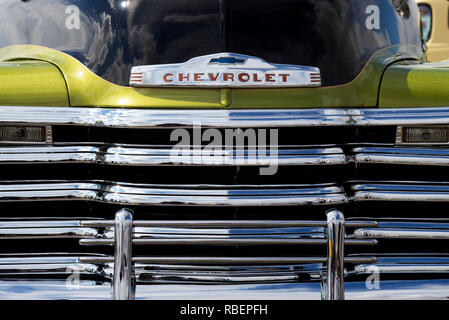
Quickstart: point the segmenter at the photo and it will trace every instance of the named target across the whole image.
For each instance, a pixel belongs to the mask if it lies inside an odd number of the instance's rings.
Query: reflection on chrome
[[[281,168],[308,174],[308,169],[333,170],[330,174],[301,184],[272,180],[256,183],[252,180],[205,183],[189,177],[180,184],[154,179],[148,172],[156,167],[171,166],[169,144],[116,144],[109,141],[88,141],[71,137],[76,141],[69,139],[46,146],[0,146],[0,164],[25,170],[20,178],[0,181],[0,201],[5,207],[18,206],[26,208],[0,218],[0,240],[31,243],[24,253],[0,255],[0,298],[101,298],[130,299],[137,298],[242,299],[319,299],[322,291],[326,299],[443,298],[448,294],[449,257],[443,247],[449,236],[449,219],[441,212],[430,212],[429,206],[449,204],[449,182],[420,180],[410,169],[410,180],[397,178],[395,170],[415,168],[441,170],[448,164],[449,152],[434,146],[413,147],[397,146],[394,142],[299,145],[280,145],[278,164],[297,168]],[[189,128],[199,119],[204,127],[269,127],[326,126],[359,128],[374,125],[396,125],[400,123],[436,123],[449,116],[449,108],[378,110],[329,109],[323,110],[126,110],[95,108],[52,108],[0,107],[0,123],[22,123],[50,125],[57,131],[58,125],[75,126],[110,127],[119,132],[130,129]],[[67,178],[62,180],[30,178],[42,168],[59,168],[86,168],[89,174],[82,179]],[[393,165],[392,179],[359,175],[347,168]],[[229,167],[236,158],[235,150],[222,150],[222,161],[201,157],[201,164],[209,166],[218,174],[217,165]],[[363,280],[374,272],[381,274],[381,292],[367,289]],[[81,277],[79,291],[64,290],[64,280],[74,273]],[[43,205],[56,207],[44,217],[37,217],[34,208]],[[200,163],[196,153],[180,167],[189,170]],[[53,252],[55,243],[68,243],[67,252]],[[246,151],[236,164],[242,165],[255,154]],[[414,244],[429,243],[427,254]],[[423,215],[412,214],[409,207],[416,205]],[[410,206],[398,213],[395,206],[402,208],[404,200]],[[343,174],[338,180],[334,178],[335,170]]]
[[[135,279],[132,261],[132,244],[133,222],[133,215],[131,210],[123,209],[116,213],[115,222],[115,256],[113,282],[113,298],[116,300],[132,300],[135,296]]]
[[[328,126],[361,126],[413,124],[420,125],[439,124],[449,122],[449,107],[424,108],[374,109],[272,109],[246,110],[180,110],[158,109],[109,109],[105,108],[47,107],[0,106],[0,123],[29,123],[39,125],[49,125],[54,124],[104,126],[108,127],[161,128],[193,127],[194,123],[200,123],[203,128],[213,127],[218,128],[231,127],[235,128],[302,127],[313,126],[317,127]]]
[[[342,213],[336,210],[327,212],[327,233],[328,249],[327,258],[328,256],[326,279],[327,279],[326,288],[326,298],[329,300],[344,300],[344,256],[345,234],[345,219]]]
[[[331,185],[319,185],[315,186],[293,185],[284,188],[274,185],[263,186],[259,185],[244,186],[240,189],[233,186],[225,186],[205,185],[201,187],[191,185],[184,189],[177,185],[148,185],[142,184],[116,183],[101,181],[95,183],[89,182],[37,182],[27,181],[27,183],[23,182],[0,184],[0,201],[71,200],[88,200],[109,203],[136,204],[142,205],[199,206],[277,206],[281,205],[290,206],[309,204],[318,205],[346,203],[347,199],[342,188]]]

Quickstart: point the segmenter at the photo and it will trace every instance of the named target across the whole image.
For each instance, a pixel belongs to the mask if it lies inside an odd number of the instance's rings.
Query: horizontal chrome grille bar
[[[45,274],[50,275],[66,275],[68,276],[72,274],[81,273],[85,275],[89,274],[94,275],[103,275],[99,270],[97,266],[93,264],[29,264],[20,264],[16,265],[0,265],[0,276],[4,276],[19,275],[23,276],[28,275],[33,275],[37,274],[41,275]]]
[[[238,274],[242,274],[280,273],[278,272],[289,273],[293,271],[293,270],[298,273],[311,273],[321,271],[324,267],[322,263],[292,264],[250,265],[249,267],[244,265],[207,265],[175,264],[161,264],[139,263],[135,263],[136,273],[143,272],[147,272],[151,271],[155,273],[173,272],[232,272]]]
[[[74,253],[70,254],[66,253],[23,253],[19,254],[0,254],[0,265],[17,264],[70,264],[79,263],[79,259],[80,255],[90,257],[105,257],[104,255],[90,254],[90,255],[79,253]]]
[[[75,220],[51,218],[44,218],[42,217],[38,219],[28,218],[22,218],[16,217],[7,219],[6,218],[0,219],[0,239],[61,239],[65,238],[69,239],[100,238],[104,236],[95,226],[91,227],[86,227],[81,225],[81,220]],[[89,221],[88,219],[83,221]],[[95,221],[99,221],[97,218]]]
[[[356,193],[355,198],[356,201],[412,201],[419,202],[417,201],[434,202],[449,202],[449,193],[445,193],[437,194],[439,193],[421,192],[413,192],[399,191],[395,192],[381,191],[362,191]]]
[[[449,219],[398,219],[379,219],[377,222],[377,227],[371,228],[363,228],[355,229],[349,237],[357,239],[423,239],[441,239],[439,240],[449,239]]]
[[[214,245],[327,245],[327,239],[290,239],[268,238],[234,238],[212,239],[198,239],[186,238],[164,239],[144,239],[136,238],[132,240],[134,245]],[[80,239],[80,245],[114,245],[114,240],[110,239]],[[345,245],[374,245],[378,242],[374,240],[362,240],[349,239],[345,241]]]
[[[186,274],[156,274],[148,273],[151,277],[150,283],[161,282],[194,282],[192,283],[200,282],[227,283],[225,284],[234,283],[253,283],[251,282],[262,283],[276,282],[278,283],[296,281],[300,278],[298,274],[264,275],[216,275]],[[141,274],[138,280],[142,281]]]
[[[355,195],[349,198],[345,194],[343,188],[331,184],[311,185],[226,185],[156,185],[117,183],[97,181],[91,182],[57,182],[31,181],[26,183],[19,181],[0,184],[0,202],[52,200],[88,200],[109,203],[115,203],[139,205],[182,206],[289,206],[312,205],[332,205],[358,201],[376,200],[381,201],[408,201],[449,202],[449,183],[389,182],[348,182]]]
[[[192,244],[260,244],[266,243],[277,244],[296,244],[300,243],[309,244],[325,244],[325,223],[318,221],[302,221],[286,220],[282,221],[262,220],[178,220],[141,221],[137,220],[133,223],[135,244],[166,244],[186,242]],[[0,239],[32,239],[73,238],[82,239],[81,243],[88,245],[114,245],[113,221],[107,220],[50,220],[21,220],[17,218],[13,220],[0,220]],[[349,227],[372,227],[378,224],[373,221],[351,221]],[[374,241],[362,241],[361,244],[369,244]],[[97,240],[88,242],[89,238]]]
[[[0,229],[27,228],[74,228],[83,226],[84,227],[88,225],[82,225],[81,220],[74,220],[57,218],[47,218],[47,219],[39,217],[38,219],[32,218],[24,218],[17,217],[13,218],[4,218],[0,219]],[[93,220],[99,222],[102,220]],[[87,224],[89,220],[86,220],[86,224]],[[92,227],[96,227],[93,224]]]
[[[146,166],[163,165],[198,165],[221,166],[231,165],[234,166],[263,166],[275,163],[280,166],[317,165],[337,165],[346,163],[346,157],[341,148],[323,148],[319,149],[315,148],[289,149],[279,146],[279,150],[274,153],[267,147],[267,155],[256,151],[252,152],[247,150],[238,151],[234,150],[224,150],[214,151],[214,155],[207,155],[201,150],[191,150],[187,155],[181,154],[176,154],[172,155],[174,149],[158,149],[119,147],[107,149],[102,163],[106,164],[121,165],[142,165]]]
[[[375,264],[364,264],[355,266],[354,273],[358,273],[363,274],[368,273],[373,274],[373,272],[388,273],[414,274],[417,273],[445,273],[449,272],[449,256],[443,253],[439,254],[436,253],[432,255],[428,254],[423,254],[412,256],[391,254],[383,256],[379,256]]]
[[[0,184],[0,202],[5,201],[71,200],[91,200],[101,202],[143,205],[208,206],[288,206],[322,204],[335,204],[344,203],[348,200],[343,192],[343,188],[330,185],[305,186],[301,185],[279,186],[270,185],[262,186],[257,185],[251,186],[220,186],[208,185],[198,186],[192,185],[187,188],[176,185],[155,185],[98,182],[84,182],[37,182]]]
[[[327,227],[327,221],[292,220],[145,220],[136,220],[132,222],[134,227]],[[80,225],[88,227],[110,226],[114,226],[114,220],[91,220],[89,221],[80,221]],[[368,227],[373,226],[377,226],[377,221],[346,221],[346,227],[359,227],[363,226]]]
[[[449,107],[419,108],[370,108],[346,109],[342,108],[330,109],[268,109],[246,110],[184,110],[162,109],[129,109],[58,107],[13,106],[0,106],[0,123],[30,123],[42,125],[58,124],[63,125],[74,125],[145,128],[164,128],[191,127],[198,122],[204,127],[236,127],[240,128],[257,127],[285,127],[308,126],[344,126],[359,125],[363,126],[380,125],[429,124],[449,123]]]
[[[266,166],[274,164],[281,166],[301,166],[342,165],[351,163],[364,164],[430,165],[435,166],[449,166],[449,149],[425,147],[417,148],[397,147],[379,144],[374,146],[356,147],[345,153],[340,147],[320,146],[280,146],[276,152],[271,154],[267,147],[267,154],[263,154],[246,150],[242,151],[230,150],[219,150],[220,154],[207,155],[201,150],[192,149],[186,155],[180,154],[171,154],[173,150],[166,147],[156,146],[137,147],[123,146],[104,146],[105,150],[95,146],[81,146],[69,145],[47,146],[9,147],[0,147],[0,164],[12,164],[79,163],[103,165],[142,166],[171,166],[175,165],[198,166]]]
[[[183,264],[206,265],[262,265],[285,264],[294,264],[317,263],[326,263],[327,259],[326,257],[133,257],[132,261],[135,263],[168,264]],[[83,263],[108,263],[113,262],[114,258],[112,257],[80,257],[79,261]],[[372,263],[378,260],[374,257],[345,257],[345,263],[355,264],[362,263]]]
[[[358,183],[353,182],[350,189],[354,190],[354,195],[353,200],[358,201],[413,201],[436,202],[449,202],[449,184],[436,182],[430,183],[408,182],[409,183],[399,182]]]
[[[80,262],[79,259],[80,254],[74,255],[53,253],[55,254],[4,254],[0,255],[0,276],[6,276],[19,274],[22,276],[39,274],[40,275],[62,275],[66,276],[77,273],[87,275],[87,274],[94,275],[105,276],[109,277],[110,275],[103,267],[97,264],[85,263]],[[95,256],[98,258],[105,257],[103,256]],[[94,255],[90,255],[89,257],[94,257]]]
[[[92,163],[110,165],[152,166],[173,165],[197,165],[220,166],[265,166],[274,163],[279,166],[322,165],[337,165],[346,163],[346,157],[341,148],[331,148],[327,147],[317,148],[285,148],[281,146],[274,153],[267,147],[267,153],[230,150],[223,150],[208,156],[199,151],[191,150],[187,155],[181,154],[172,154],[173,150],[156,146],[137,147],[107,147],[105,152],[94,146],[75,146],[19,147],[0,148],[0,164],[74,163]]]
[[[318,233],[316,234],[303,234],[311,238],[282,238],[287,235],[278,235],[277,238],[272,237],[268,239],[266,233],[259,238],[254,234],[246,238],[242,236],[244,234],[230,234],[225,237],[221,237],[217,236],[213,229],[205,229],[202,233],[205,235],[198,237],[202,226],[204,227],[208,221],[201,221],[196,229],[198,234],[194,232],[192,228],[194,222],[180,221],[172,221],[172,229],[168,228],[170,235],[167,235],[165,239],[157,239],[151,232],[151,228],[145,235],[145,229],[137,229],[147,227],[136,227],[137,225],[146,226],[151,226],[151,221],[134,222],[136,230],[134,242],[136,244],[158,245],[173,244],[193,245],[198,244],[213,244],[217,245],[222,244],[325,244],[327,239]],[[347,236],[345,244],[376,244],[376,242],[369,242],[365,243],[355,241],[359,239],[392,238],[402,238],[407,239],[411,238],[422,239],[447,239],[449,236],[449,219],[404,219],[380,219],[379,221],[359,220],[354,219],[348,221],[347,227],[357,227],[362,224],[368,224],[378,228],[366,229],[357,229],[351,234]],[[82,239],[81,243],[87,245],[112,245],[114,242],[110,239]],[[314,225],[318,226],[323,225],[319,222],[311,221],[290,221],[289,223],[293,225]],[[192,229],[184,229],[176,236],[173,226],[186,226],[186,224]],[[94,220],[89,223],[104,225],[110,225],[112,221],[96,221]],[[238,225],[247,227],[252,221],[234,221]],[[216,226],[222,226],[228,224],[233,221],[215,221]],[[270,221],[258,221],[254,224],[258,226],[268,224]],[[154,225],[159,226],[165,222],[155,220]]]
[[[449,230],[444,231],[442,230],[433,230],[429,229],[427,230],[423,230],[415,229],[417,230],[403,228],[405,229],[358,229],[354,231],[354,237],[357,239],[376,239],[380,238],[401,239],[449,239]]]
[[[67,238],[73,238],[77,239],[90,238],[90,237],[94,238],[100,236],[97,230],[93,228],[40,228],[16,228],[8,229],[0,228],[0,239],[24,239],[31,238],[36,239]]]
[[[94,163],[99,155],[100,151],[99,147],[89,146],[34,146],[30,147],[4,147],[0,148],[0,164],[31,163],[61,163],[68,162],[73,163],[77,162],[90,163]]]
[[[308,277],[312,279],[319,279],[321,273],[324,269],[324,258],[308,257],[280,257],[276,258],[254,257],[245,257],[241,259],[234,257],[203,258],[199,257],[135,257],[134,262],[136,278],[138,283],[157,283],[161,282],[184,283],[204,282],[209,283],[253,283],[280,282],[304,280]],[[101,281],[106,282],[110,281],[113,272],[112,257],[96,255],[84,257],[63,254],[57,255],[34,254],[24,255],[0,255],[0,277],[18,276],[22,278],[30,276],[49,277],[66,277],[76,274],[83,276],[87,275],[101,277]],[[349,257],[346,262],[351,264],[364,263],[373,263],[377,260],[372,257]],[[182,261],[189,261],[194,264],[183,264]],[[157,263],[150,264],[144,261],[153,261]],[[164,261],[172,264],[158,263]],[[211,265],[211,261],[219,262]]]
[[[240,283],[292,282],[291,281],[305,280],[307,276],[310,279],[319,279],[320,275],[324,267],[322,263],[315,264],[272,266],[268,265],[264,266],[215,266],[211,267],[206,265],[200,266],[164,265],[166,266],[136,263],[135,266],[135,272],[138,283],[157,283],[161,282],[168,283],[215,283],[219,284]]]
[[[395,164],[408,165],[421,165],[444,166],[449,166],[449,149],[433,148],[416,148],[394,147],[359,147],[352,150],[355,155],[354,160],[358,164],[367,163]]]
[[[373,274],[373,272],[388,273],[445,273],[449,272],[449,264],[441,265],[437,264],[431,265],[433,264],[421,265],[406,264],[400,265],[385,265],[361,265],[355,267],[355,273],[364,274]]]

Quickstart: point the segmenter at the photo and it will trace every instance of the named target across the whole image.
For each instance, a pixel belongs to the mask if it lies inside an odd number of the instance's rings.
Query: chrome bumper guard
[[[133,234],[133,228],[155,226],[160,225],[164,222],[142,221],[133,221],[132,211],[123,208],[116,215],[114,226],[114,240],[99,240],[95,241],[85,240],[80,240],[81,244],[101,245],[106,244],[115,245],[115,257],[81,257],[79,262],[83,263],[114,262],[113,291],[113,298],[119,300],[128,300],[134,298],[135,286],[136,281],[134,264],[138,263],[143,264],[191,264],[198,265],[211,264],[215,265],[250,264],[262,265],[269,264],[293,264],[326,263],[327,267],[324,299],[332,300],[344,300],[344,263],[359,263],[376,261],[374,257],[354,258],[344,258],[344,245],[351,245],[376,244],[376,240],[345,240],[345,221],[342,213],[336,210],[328,211],[327,216],[327,236],[322,239],[274,239],[220,238],[210,239],[206,238],[192,239],[187,235],[182,238],[177,237],[173,239],[148,239],[136,238]],[[240,245],[317,244],[327,244],[328,250],[327,258],[307,257],[280,257],[276,258],[256,257],[210,257],[206,258],[192,257],[132,257],[132,244],[137,245],[150,244],[165,245],[202,245],[233,244]],[[249,221],[216,221],[215,225],[239,227],[246,227],[266,225],[277,228],[277,221],[259,221],[253,223]],[[310,227],[323,226],[324,222],[289,221],[279,223],[283,227]],[[113,221],[84,221],[80,225],[109,227]],[[259,276],[255,279],[274,280],[284,280],[297,279],[287,275],[277,276]],[[191,221],[170,221],[169,226],[193,226]],[[356,222],[346,222],[351,226],[362,226],[377,225],[373,222]],[[207,225],[207,221],[199,221],[199,225]],[[201,276],[193,274],[192,278]],[[248,282],[248,277],[244,278]]]
[[[61,239],[67,237],[77,238],[82,245],[110,245],[115,247],[115,256],[87,254],[60,255],[54,254],[41,255],[17,254],[0,256],[0,275],[59,274],[69,276],[68,270],[76,270],[81,274],[99,275],[111,280],[113,297],[117,299],[134,299],[136,283],[146,286],[157,283],[161,284],[175,280],[179,283],[194,283],[198,285],[208,283],[234,284],[263,283],[286,283],[299,281],[301,272],[321,281],[322,299],[345,299],[344,278],[356,274],[372,274],[373,270],[382,273],[449,273],[449,256],[440,255],[414,256],[387,255],[383,256],[345,255],[344,246],[376,245],[379,238],[400,239],[449,239],[449,221],[438,219],[425,221],[421,219],[379,219],[375,221],[362,218],[345,219],[341,211],[331,210],[327,212],[327,221],[287,220],[134,220],[131,210],[121,209],[114,220],[82,219],[76,220],[52,219],[0,220],[1,239]],[[132,246],[146,245],[171,246],[190,245],[211,246],[209,245],[251,245],[316,245],[327,246],[327,254],[320,257],[295,256],[281,257],[268,256],[249,257],[209,256],[205,257],[191,256],[135,256],[132,252]],[[344,265],[354,265],[353,271],[346,271]]]
[[[312,274],[316,278],[327,279],[325,299],[344,299],[344,264],[367,264],[376,262],[376,257],[344,257],[343,245],[374,245],[378,242],[374,239],[345,239],[344,230],[345,225],[351,228],[368,228],[378,226],[374,221],[345,221],[341,212],[334,210],[328,212],[328,221],[262,220],[167,220],[133,220],[133,213],[127,209],[122,209],[117,212],[115,221],[89,219],[81,220],[0,220],[0,239],[49,239],[78,238],[81,245],[111,245],[115,247],[115,256],[93,255],[32,255],[20,254],[0,256],[0,275],[65,274],[74,269],[83,274],[99,275],[111,279],[114,299],[134,299],[136,281],[145,283],[146,277],[151,276],[149,283],[162,282],[166,279],[187,281],[223,283],[256,283],[285,282],[298,281],[298,275],[302,273]],[[208,246],[213,245],[299,245],[320,245],[329,247],[327,257],[304,256],[290,257],[228,257],[224,256],[210,257],[178,256],[132,256],[132,245],[160,245],[169,246],[192,245]],[[323,265],[327,265],[326,275],[324,274]],[[156,271],[152,267],[157,266]]]

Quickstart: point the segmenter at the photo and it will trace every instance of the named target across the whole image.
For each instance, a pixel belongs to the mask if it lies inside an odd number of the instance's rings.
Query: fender
[[[51,106],[70,106],[66,84],[62,74],[58,68],[49,62],[28,60],[18,60],[20,61],[0,62],[0,100],[2,105]]]

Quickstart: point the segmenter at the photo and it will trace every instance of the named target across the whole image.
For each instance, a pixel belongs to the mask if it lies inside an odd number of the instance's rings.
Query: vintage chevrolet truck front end
[[[426,63],[417,5],[408,0],[127,0],[2,0],[0,20],[0,299],[382,299],[447,298],[449,290],[449,62]]]

